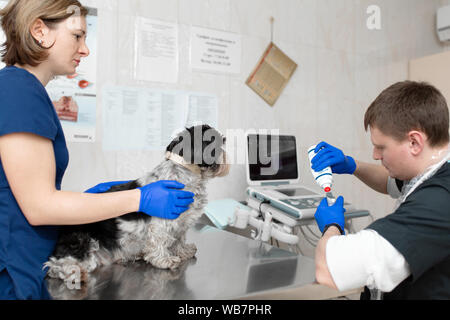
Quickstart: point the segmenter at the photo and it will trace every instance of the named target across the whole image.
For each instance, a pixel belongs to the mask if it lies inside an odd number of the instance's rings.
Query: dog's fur
[[[139,179],[125,184],[111,187],[110,192],[134,189],[161,180],[175,180],[185,185],[184,190],[193,192],[195,196],[190,208],[177,219],[169,220],[152,217],[140,212],[129,213],[120,217],[86,225],[70,226],[63,226],[53,256],[43,266],[48,268],[47,273],[49,277],[62,279],[66,281],[75,273],[79,275],[81,282],[86,282],[89,273],[98,267],[116,263],[123,263],[143,260],[160,269],[176,269],[182,261],[189,259],[195,256],[197,250],[195,244],[185,244],[185,233],[203,213],[203,209],[207,203],[206,183],[210,178],[227,175],[229,169],[223,149],[225,140],[216,130],[206,125],[187,128],[169,144],[166,151],[181,156],[188,164],[195,164],[198,168],[192,171],[186,167],[167,159],[158,165],[155,169]],[[205,161],[204,154],[209,151],[213,161]]]

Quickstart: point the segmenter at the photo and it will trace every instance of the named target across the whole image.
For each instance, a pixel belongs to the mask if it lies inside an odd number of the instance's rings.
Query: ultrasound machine
[[[295,136],[285,135],[273,135],[247,134],[246,170],[247,180],[249,186],[246,191],[248,196],[248,205],[254,207],[259,207],[263,204],[272,206],[279,214],[279,220],[289,221],[289,225],[298,225],[303,224],[312,219],[319,204],[326,195],[322,192],[317,192],[301,184],[299,172],[298,159],[308,159],[307,155],[304,157],[298,157],[296,141]],[[358,210],[351,204],[345,201],[344,205],[346,218],[351,218],[367,216],[370,214],[367,210]]]

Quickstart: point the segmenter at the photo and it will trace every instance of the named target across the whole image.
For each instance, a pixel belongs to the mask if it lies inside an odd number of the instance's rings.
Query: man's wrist
[[[345,233],[345,232],[338,223],[332,223],[325,226],[322,236],[324,236],[327,232],[327,234],[344,235]]]

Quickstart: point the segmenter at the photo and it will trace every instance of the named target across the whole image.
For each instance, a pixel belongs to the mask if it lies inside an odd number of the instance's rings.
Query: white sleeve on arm
[[[350,234],[346,236],[336,236],[329,239],[326,246],[326,258],[329,271],[338,289],[342,291],[353,289],[365,286],[371,289],[376,288],[384,292],[390,292],[405,279],[410,275],[410,271],[409,266],[403,256],[385,239],[379,235],[375,230],[363,230],[355,234]]]
[[[390,196],[395,199],[397,199],[399,198],[401,194],[401,190],[399,190],[395,179],[389,176],[388,178],[387,187],[387,191]]]

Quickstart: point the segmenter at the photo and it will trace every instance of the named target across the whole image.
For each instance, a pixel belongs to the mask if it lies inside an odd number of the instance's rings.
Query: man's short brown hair
[[[6,41],[2,45],[1,56],[3,62],[7,65],[25,65],[36,66],[45,60],[48,56],[47,48],[40,45],[36,39],[34,39],[30,31],[31,27],[37,19],[41,19],[49,28],[53,29],[55,25],[74,15],[87,16],[88,10],[82,6],[78,0],[10,0],[5,8],[0,11],[1,25],[6,37]]]
[[[364,125],[367,132],[369,126],[378,128],[383,133],[390,136],[399,141],[403,141],[411,130],[417,130],[423,132],[427,135],[429,143],[431,147],[441,146],[449,143],[449,110],[445,99],[438,89],[431,85],[425,82],[403,81],[390,86],[381,93],[369,107],[365,114]]]

